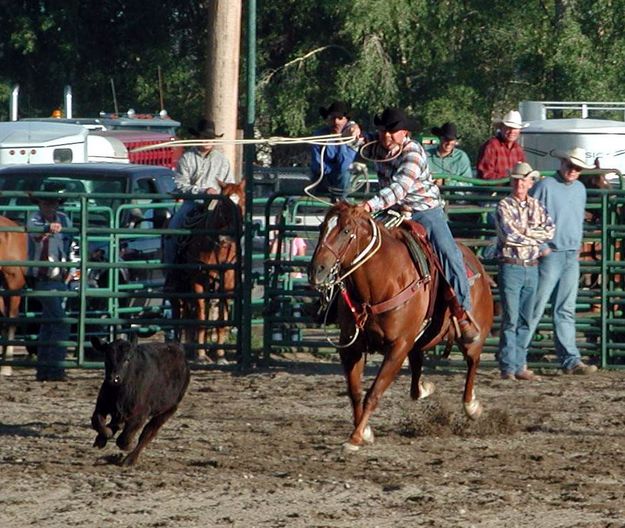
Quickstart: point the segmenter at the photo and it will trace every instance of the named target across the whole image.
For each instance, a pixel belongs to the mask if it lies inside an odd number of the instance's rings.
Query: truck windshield
[[[65,176],[58,174],[51,176],[43,173],[27,174],[15,174],[5,173],[0,176],[0,208],[4,210],[6,206],[29,205],[33,203],[29,196],[13,197],[5,195],[7,191],[23,191],[30,192],[39,191],[50,182],[55,183],[57,188],[61,188],[65,193],[89,193],[89,204],[115,207],[121,203],[120,199],[98,197],[96,193],[104,193],[111,194],[122,193],[126,191],[125,179],[121,177],[105,177],[94,175],[79,175]],[[65,205],[79,203],[79,197],[68,197]]]

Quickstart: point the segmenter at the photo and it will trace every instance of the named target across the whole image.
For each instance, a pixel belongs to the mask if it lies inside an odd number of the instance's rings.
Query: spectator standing
[[[498,281],[503,312],[502,319],[498,358],[502,379],[533,381],[537,379],[533,372],[526,368],[529,325],[532,319],[538,281],[538,260],[541,253],[541,245],[553,238],[555,225],[543,206],[538,200],[528,195],[528,191],[540,174],[527,163],[519,161],[509,173],[511,181],[512,193],[497,204],[496,221],[498,241],[496,255],[499,261]]]
[[[314,132],[314,136],[337,134],[354,137],[354,143],[337,145],[313,145],[311,151],[311,168],[313,179],[318,180],[323,175],[319,188],[323,192],[329,193],[333,201],[346,198],[350,190],[350,168],[358,153],[358,144],[357,139],[360,135],[360,127],[349,118],[350,108],[344,101],[333,101],[328,108],[321,107],[319,111],[321,117],[327,121],[326,125]]]
[[[595,168],[586,162],[586,151],[579,146],[566,151],[556,150],[550,154],[560,160],[560,167],[555,177],[546,178],[538,182],[531,191],[531,195],[542,203],[555,223],[556,229],[555,237],[547,244],[551,251],[540,259],[538,292],[528,335],[528,346],[549,301],[552,302],[555,351],[564,373],[586,375],[596,372],[597,366],[583,364],[576,342],[575,315],[580,270],[579,261],[579,252],[582,242],[586,200],[586,189],[579,179],[582,170]]]
[[[37,381],[67,381],[66,374],[62,364],[66,356],[66,346],[59,343],[68,339],[71,326],[62,320],[66,317],[64,305],[65,301],[63,294],[68,289],[66,281],[67,269],[59,267],[34,267],[28,269],[29,279],[35,290],[41,292],[59,291],[59,296],[43,296],[38,298],[42,308],[41,317],[50,321],[41,323],[39,334],[40,344],[37,349]],[[57,209],[64,201],[60,195],[42,198],[32,198],[39,208],[27,220],[29,260],[52,262],[68,262],[72,237],[65,231],[73,226],[70,217]],[[59,193],[63,190],[60,185],[49,183],[43,186],[42,191]]]
[[[497,133],[480,147],[476,165],[478,178],[489,180],[505,178],[508,172],[517,162],[525,161],[525,154],[518,142],[522,128],[529,126],[522,122],[521,114],[517,111],[511,111],[495,122],[499,125]]]

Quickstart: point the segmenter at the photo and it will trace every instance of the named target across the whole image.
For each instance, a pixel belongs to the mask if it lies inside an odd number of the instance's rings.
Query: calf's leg
[[[178,404],[166,411],[153,417],[146,425],[141,433],[137,444],[133,451],[128,454],[126,458],[122,462],[122,466],[130,466],[135,464],[140,453],[145,447],[156,435],[158,431],[167,420],[177,411]]]

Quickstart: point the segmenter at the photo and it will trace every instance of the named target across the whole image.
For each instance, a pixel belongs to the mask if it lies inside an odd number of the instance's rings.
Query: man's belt
[[[539,263],[537,259],[528,259],[508,258],[504,257],[500,259],[500,263],[508,264],[517,265],[526,267],[535,266]]]

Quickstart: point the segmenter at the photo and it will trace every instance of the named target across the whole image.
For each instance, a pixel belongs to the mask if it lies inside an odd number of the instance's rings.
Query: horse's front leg
[[[421,379],[423,363],[423,351],[414,345],[408,356],[411,372],[411,380],[410,395],[413,400],[423,399],[428,397],[435,391],[435,387],[434,383],[428,381],[424,381]]]
[[[340,357],[346,379],[349,398],[352,406],[353,416],[353,423],[356,427],[362,418],[363,410],[362,377],[365,365],[365,361],[361,343],[358,342],[348,348],[340,350]]]
[[[385,391],[395,379],[400,370],[407,353],[408,345],[405,340],[401,339],[394,342],[384,357],[381,367],[371,387],[367,392],[362,407],[362,414],[357,422],[348,442],[344,446],[345,450],[352,451],[356,450],[365,443],[371,443],[373,440],[373,435],[368,424],[370,418],[373,412],[377,407],[382,396]]]
[[[11,296],[8,301],[8,318],[16,318],[19,313],[20,297],[16,296]],[[13,323],[3,327],[2,338],[8,341],[12,341],[15,339],[16,329],[16,325]],[[3,360],[13,361],[14,349],[13,344],[5,344],[2,348],[2,354]],[[12,374],[12,365],[2,365],[0,368],[0,375],[8,376]],[[2,305],[2,312],[3,314],[7,312],[6,307]]]
[[[463,404],[466,415],[470,418],[475,420],[481,416],[483,409],[482,405],[476,397],[474,387],[477,370],[480,360],[484,337],[481,340],[467,347],[462,347],[467,364],[467,371],[463,396]]]
[[[205,347],[206,343],[206,328],[204,324],[207,319],[206,308],[206,300],[203,296],[205,293],[205,289],[200,280],[197,280],[193,285],[193,292],[199,296],[194,300],[196,311],[195,315],[197,323],[196,338],[196,342],[199,347],[196,351],[196,358],[199,360],[207,360],[207,355]]]

